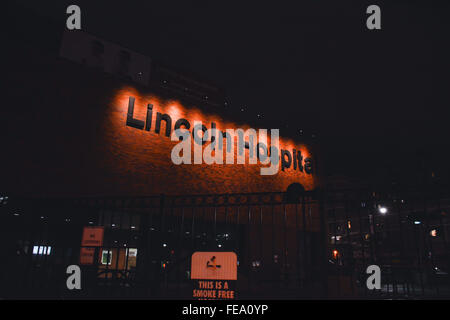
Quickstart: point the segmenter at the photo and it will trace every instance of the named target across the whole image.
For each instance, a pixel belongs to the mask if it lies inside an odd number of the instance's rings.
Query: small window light
[[[102,257],[101,261],[102,265],[111,265],[113,252],[110,250],[103,250],[102,253]]]
[[[252,261],[252,267],[257,268],[255,267],[260,267],[260,263],[261,265],[260,261]]]
[[[333,258],[336,259],[338,259],[336,258],[340,255],[339,254],[338,250],[333,250]]]
[[[34,255],[50,255],[51,253],[51,246],[33,246],[33,251],[32,251]]]

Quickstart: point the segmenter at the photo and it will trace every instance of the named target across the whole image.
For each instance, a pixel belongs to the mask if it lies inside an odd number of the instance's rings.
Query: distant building
[[[341,174],[334,174],[327,177],[325,187],[330,190],[348,190],[353,189],[355,190],[368,187],[368,184],[364,182],[360,179]]]

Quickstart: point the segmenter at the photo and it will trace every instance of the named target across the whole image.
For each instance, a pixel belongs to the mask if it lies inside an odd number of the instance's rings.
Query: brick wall
[[[1,159],[4,170],[1,188],[6,192],[34,196],[132,195],[200,193],[226,193],[274,191],[285,191],[289,185],[296,182],[301,183],[308,191],[317,185],[317,174],[307,174],[291,168],[272,176],[263,176],[259,173],[260,165],[229,165],[173,165],[169,152],[176,143],[166,136],[164,121],[159,134],[155,133],[156,112],[167,113],[172,117],[172,127],[177,119],[184,118],[190,121],[192,130],[193,120],[200,120],[209,128],[211,122],[215,122],[218,129],[235,128],[247,128],[241,124],[230,122],[213,113],[203,111],[198,108],[184,106],[180,102],[164,99],[144,90],[122,84],[106,75],[63,61],[49,68],[17,72],[10,78],[11,86],[6,101],[11,109],[1,114],[9,139],[3,143],[7,153]],[[135,97],[134,117],[145,121],[147,104],[153,104],[153,119],[150,131],[140,130],[126,125],[129,96]],[[304,157],[315,156],[306,146],[287,139],[281,139],[281,148],[301,150]]]

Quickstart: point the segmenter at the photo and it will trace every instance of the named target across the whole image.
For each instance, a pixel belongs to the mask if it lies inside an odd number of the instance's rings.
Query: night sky
[[[450,36],[449,1],[338,1],[312,0],[287,3],[275,2],[253,2],[207,1],[198,3],[162,1],[59,1],[18,1],[25,6],[65,24],[65,8],[70,4],[80,5],[82,12],[82,29],[145,54],[166,64],[189,70],[222,87],[237,114],[245,106],[246,117],[255,118],[258,113],[263,113],[265,126],[280,128],[282,133],[300,137],[299,129],[309,138],[313,133],[323,153],[327,173],[341,173],[362,178],[371,177],[386,177],[390,179],[412,176],[425,160],[427,170],[448,178],[450,155],[450,116],[449,107]],[[371,4],[378,4],[382,11],[382,30],[369,31],[366,27],[366,7]]]

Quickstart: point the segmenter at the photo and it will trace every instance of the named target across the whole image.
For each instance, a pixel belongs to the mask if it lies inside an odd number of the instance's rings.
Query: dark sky
[[[323,151],[329,173],[342,172],[351,175],[363,176],[378,175],[382,172],[400,172],[407,175],[417,167],[417,153],[420,149],[424,158],[437,172],[448,173],[450,128],[449,123],[450,32],[449,1],[395,1],[303,0],[289,3],[250,1],[231,2],[218,0],[193,3],[186,1],[31,1],[21,1],[23,5],[56,19],[65,19],[65,8],[70,4],[80,5],[82,12],[82,29],[146,54],[153,58],[184,69],[191,70],[224,88],[236,112],[244,105],[250,118],[261,112],[271,128],[281,128],[282,133],[297,134],[301,128],[306,135],[316,134],[318,143]],[[382,30],[370,31],[366,28],[366,9],[369,4],[378,4],[382,11]]]

